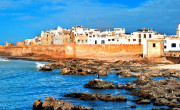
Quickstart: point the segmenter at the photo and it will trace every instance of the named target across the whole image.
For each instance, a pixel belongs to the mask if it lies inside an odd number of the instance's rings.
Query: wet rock
[[[35,102],[33,104],[33,110],[42,110],[42,103],[41,99],[39,99],[35,100]]]
[[[135,108],[137,107],[133,105],[132,107],[131,105],[131,108]]]
[[[169,110],[169,109],[165,109],[165,108],[160,108],[161,109],[153,108],[152,110]],[[171,109],[170,109],[171,110]]]
[[[143,75],[139,77],[138,78],[136,81],[134,81],[135,84],[140,85],[147,85],[145,84],[154,82],[154,78],[153,80],[149,75]]]
[[[52,68],[48,65],[44,65],[46,66],[41,67],[40,71],[52,71]]]
[[[99,75],[102,76],[107,76],[108,72],[108,70],[107,69],[103,69],[99,71]]]
[[[108,82],[101,79],[92,79],[90,82],[84,85],[84,88],[88,88],[97,89],[114,89],[115,88],[115,84],[112,82]]]
[[[119,83],[118,82],[117,88],[119,89],[123,89],[125,87]]]
[[[134,83],[126,83],[128,84],[124,84],[123,87],[124,89],[129,90],[133,90],[137,88],[137,85]]]
[[[124,95],[118,96],[116,96],[108,94],[98,94],[84,93],[73,93],[65,95],[67,97],[73,97],[78,98],[82,100],[100,100],[108,102],[109,101],[119,101],[120,102],[128,100],[125,98],[127,97],[122,96]]]
[[[149,99],[138,98],[133,101],[136,102],[138,104],[150,104],[151,102],[151,100]]]
[[[131,94],[139,96],[141,98],[134,100],[134,101],[139,104],[146,104],[152,102],[150,101],[154,102],[154,105],[160,106],[164,105],[168,106],[172,108],[180,108],[180,103],[179,105],[180,99],[180,91],[179,93],[180,85],[180,81],[176,80],[164,79],[166,80],[160,80],[156,82],[152,79],[150,77],[144,76],[146,77],[141,77],[137,79],[134,83],[128,83],[124,85],[120,85],[120,88],[123,88],[131,90],[131,88],[135,88],[137,89],[132,89],[133,93]]]
[[[55,99],[52,97],[46,97],[43,103],[42,104],[41,100],[36,100],[33,105],[33,110],[93,110],[92,108],[88,107],[76,106],[69,102],[61,101],[57,100],[59,99]]]
[[[62,70],[61,75],[68,75],[70,73],[70,69],[66,68],[65,68],[63,69]]]
[[[93,108],[89,107],[78,106],[74,106],[76,107],[71,110],[95,110]]]

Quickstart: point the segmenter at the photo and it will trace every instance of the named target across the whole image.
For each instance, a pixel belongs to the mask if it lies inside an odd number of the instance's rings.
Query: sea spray
[[[37,62],[36,63],[36,68],[40,69],[41,68],[45,65],[45,63]]]
[[[4,62],[5,61],[9,61],[9,60],[1,58],[0,57],[0,61]]]

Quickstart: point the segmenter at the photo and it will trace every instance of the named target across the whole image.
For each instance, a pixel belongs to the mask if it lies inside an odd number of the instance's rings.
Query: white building
[[[54,30],[50,30],[50,32],[54,34],[53,44],[56,45],[62,45],[63,43],[63,29],[62,28],[58,26],[58,28]]]
[[[156,32],[152,29],[139,29],[138,32],[135,32],[131,33],[132,37],[134,40],[131,42],[135,41],[136,38],[136,42],[133,43],[137,44],[142,44],[143,46],[143,41],[147,39],[154,39],[165,38],[165,34],[161,34],[157,32]]]
[[[165,38],[164,43],[164,51],[169,52],[180,52],[180,38]]]
[[[30,45],[32,40],[34,39],[26,39],[25,41],[25,45]]]
[[[121,36],[125,34],[125,29],[123,28],[115,28],[114,31],[106,31],[100,32],[100,30],[93,30],[92,33],[89,34],[88,39],[88,44],[119,44],[120,42],[120,38],[123,37]]]

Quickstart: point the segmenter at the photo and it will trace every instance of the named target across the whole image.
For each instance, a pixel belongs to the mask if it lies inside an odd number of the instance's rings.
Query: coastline
[[[167,69],[162,69],[162,71],[158,71],[158,69],[154,69],[154,67],[158,67],[163,65],[167,65],[167,63],[163,64],[161,63],[149,62],[146,60],[139,60],[123,61],[121,60],[113,62],[109,62],[106,60],[88,59],[69,59],[71,58],[63,59],[54,59],[50,57],[40,56],[29,56],[31,57],[26,56],[22,57],[23,56],[17,56],[5,55],[0,57],[3,57],[1,58],[15,59],[19,59],[31,61],[47,61],[53,63],[51,64],[45,65],[48,66],[53,70],[54,69],[63,69],[61,70],[67,69],[67,72],[61,73],[61,75],[94,75],[98,73],[99,71],[101,76],[106,76],[113,70],[119,71],[117,73],[117,78],[120,74],[121,77],[139,77],[144,74],[145,75],[152,75],[151,73],[154,73],[154,75],[156,75],[152,77],[174,77],[173,74],[169,74],[168,73],[172,71]],[[139,99],[137,103],[145,103],[142,101],[147,101],[147,99]],[[166,74],[164,75],[159,73],[163,72],[168,74]],[[150,103],[150,100],[148,99],[149,102],[144,102],[146,103]],[[72,61],[72,64],[69,64],[70,61]],[[154,72],[156,72],[159,74],[155,74]],[[126,87],[124,86],[129,85],[127,84],[123,86]],[[158,104],[160,103],[155,102]],[[173,105],[173,106],[178,107],[174,105]],[[175,71],[171,72],[173,73]],[[176,77],[179,78],[179,77],[180,76]],[[136,92],[137,94],[139,93],[137,92]],[[172,106],[172,104],[171,105],[168,106]],[[147,69],[150,68],[149,70]]]

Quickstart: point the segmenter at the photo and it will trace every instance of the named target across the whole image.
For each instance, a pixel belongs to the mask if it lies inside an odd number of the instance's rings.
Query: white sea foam
[[[36,62],[36,67],[38,68],[42,68],[45,64],[40,62]]]
[[[9,61],[9,60],[1,58],[0,57],[0,61],[5,62],[5,61]]]

